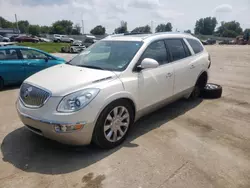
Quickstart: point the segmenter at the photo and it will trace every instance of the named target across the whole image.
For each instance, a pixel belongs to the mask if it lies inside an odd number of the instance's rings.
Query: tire
[[[4,86],[4,81],[0,76],[0,91],[3,90]]]
[[[211,83],[208,83],[201,92],[201,96],[204,98],[209,99],[213,99],[220,98],[222,95],[222,87],[220,85]]]
[[[71,47],[70,49],[70,53],[74,53],[74,51]]]
[[[60,43],[62,41],[58,39],[57,42],[58,43]]]
[[[113,102],[110,104],[103,110],[98,118],[94,131],[92,139],[93,143],[95,144],[99,147],[105,149],[110,149],[115,147],[121,144],[126,138],[128,134],[130,128],[134,121],[134,111],[132,107],[128,102],[129,101],[125,100],[121,99]],[[117,110],[117,115],[121,114],[120,119],[121,117],[126,118],[123,120],[119,119],[115,114],[116,108]],[[124,131],[122,137],[122,135],[118,129],[119,125],[121,125],[119,130]],[[115,138],[115,131],[117,136]],[[116,119],[113,117],[117,117],[118,119]],[[123,123],[123,125],[119,124],[119,123]],[[104,127],[106,127],[106,132],[104,128]]]
[[[65,53],[65,50],[63,46],[61,49],[62,54],[63,53]]]

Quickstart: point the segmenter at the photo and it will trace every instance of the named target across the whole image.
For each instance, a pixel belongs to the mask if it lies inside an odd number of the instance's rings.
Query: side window
[[[199,41],[192,39],[187,39],[188,42],[192,48],[195,53],[196,54],[202,52],[204,50],[203,47]]]
[[[22,49],[24,50],[20,50],[23,57],[23,59],[42,59],[49,58],[48,56],[40,52],[33,50],[26,50]]]
[[[185,47],[183,45],[182,39],[168,39],[167,41],[166,39],[167,46],[169,51],[172,56],[172,61],[176,61],[187,57],[188,55],[186,54]]]
[[[0,60],[15,60],[19,59],[18,56],[17,51],[14,49],[7,49],[3,50],[0,50]]]
[[[148,47],[145,51],[141,58],[141,61],[146,58],[150,58],[155,60],[161,65],[168,63],[168,58],[166,49],[164,41],[156,41],[158,42],[154,42],[148,46]]]

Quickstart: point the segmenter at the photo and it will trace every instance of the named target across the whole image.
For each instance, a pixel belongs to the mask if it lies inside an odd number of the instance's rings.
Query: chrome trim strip
[[[107,80],[114,78],[111,76],[109,77],[104,78],[97,80],[96,80],[91,83],[96,83]]]
[[[49,95],[47,99],[39,106],[28,105],[26,104],[25,103],[22,99],[20,94],[22,85],[21,86],[19,92],[19,98],[23,105],[28,108],[36,109],[40,108],[51,98],[52,94],[52,93],[51,91],[47,89],[32,83],[28,82],[24,82],[23,84],[28,84],[42,90],[47,91],[45,92],[49,93]]]
[[[53,125],[72,125],[81,124],[86,125],[86,122],[85,121],[81,122],[71,123],[62,122],[47,120],[33,117],[29,115],[23,113],[17,108],[18,113],[25,118],[26,118],[30,119],[34,121],[38,121],[42,123]]]

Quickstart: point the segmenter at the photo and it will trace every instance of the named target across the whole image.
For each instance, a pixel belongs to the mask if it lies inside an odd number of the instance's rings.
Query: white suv
[[[54,34],[54,40],[53,38],[54,42],[66,42],[70,43],[74,42],[74,39],[72,38],[70,38],[66,35],[62,35]]]
[[[92,141],[101,147],[106,148],[111,148],[120,144],[126,137],[129,129],[133,124],[137,120],[144,115],[160,107],[180,98],[194,98],[198,96],[201,89],[206,85],[208,78],[208,72],[211,62],[208,54],[199,40],[190,35],[177,33],[160,33],[149,35],[134,35],[110,36],[92,45],[69,62],[65,64],[46,69],[28,78],[21,86],[19,99],[17,102],[17,109],[21,119],[28,129],[38,134],[63,143],[74,145],[84,145],[88,144]]]

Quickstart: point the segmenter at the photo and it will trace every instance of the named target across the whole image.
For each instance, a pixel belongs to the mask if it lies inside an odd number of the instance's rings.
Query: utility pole
[[[17,19],[17,15],[15,13],[15,18],[17,30],[18,34],[19,32],[18,22]]]
[[[84,21],[82,19],[82,34],[84,34]]]
[[[151,32],[154,33],[154,23],[155,22],[151,21]]]

